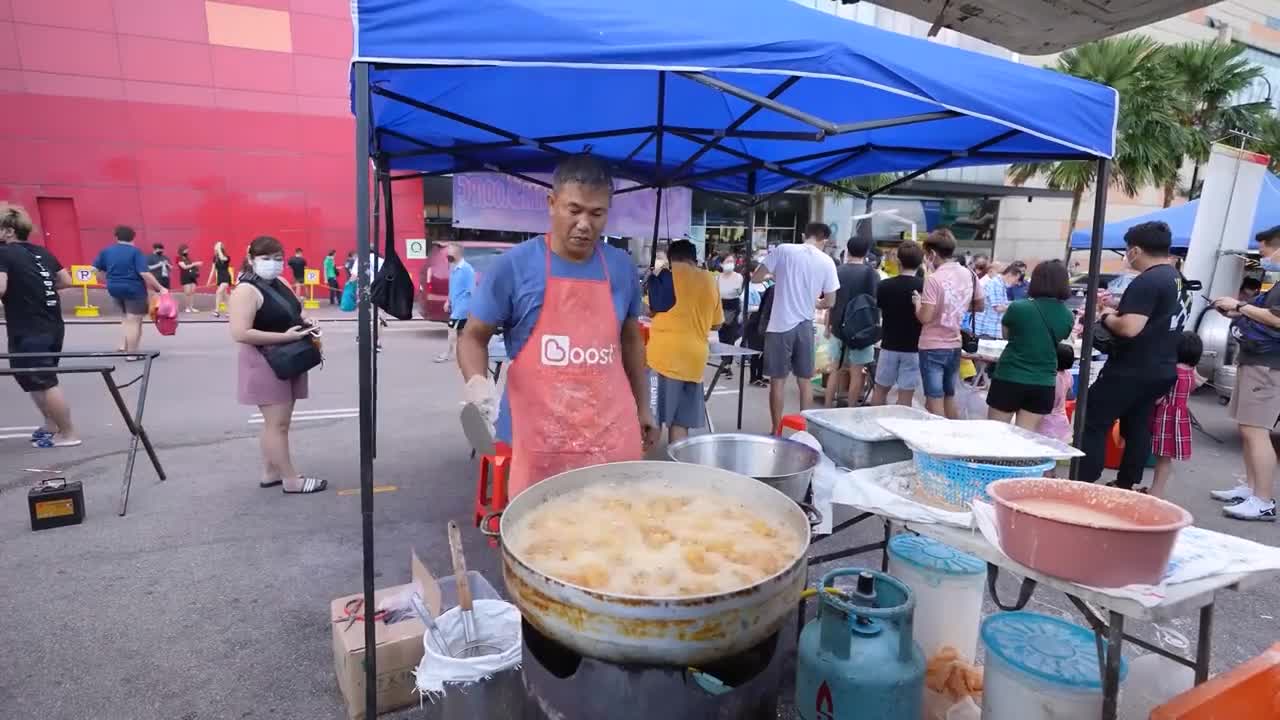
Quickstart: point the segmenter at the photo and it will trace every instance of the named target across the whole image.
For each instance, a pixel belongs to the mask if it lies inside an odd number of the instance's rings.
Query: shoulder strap
[[[973,271],[966,268],[971,274],[973,291],[968,314],[970,322],[970,331],[973,335],[977,335],[976,328],[976,310],[979,288],[977,275]]]
[[[1055,345],[1061,342],[1055,337],[1053,332],[1038,303],[1036,303],[1034,299],[1027,299],[1036,309],[1049,336],[1051,340],[1051,344]]]
[[[259,278],[255,278],[253,285],[263,292],[264,297],[268,296],[285,310],[288,315],[300,324],[301,322],[301,313],[300,309],[296,309],[293,304],[289,303],[273,286],[275,282],[268,282]]]

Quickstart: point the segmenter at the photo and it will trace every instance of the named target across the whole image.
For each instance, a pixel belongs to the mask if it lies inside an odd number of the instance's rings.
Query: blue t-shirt
[[[473,267],[464,260],[460,260],[450,270],[448,288],[451,320],[458,320],[466,318],[469,312],[474,286],[475,273]]]
[[[148,272],[148,265],[145,257],[139,249],[131,244],[118,242],[103,249],[94,261],[93,266],[106,274],[106,282],[109,295],[122,298],[146,298],[146,288],[140,273]]]
[[[541,311],[546,285],[546,260],[547,246],[544,237],[538,237],[515,246],[494,260],[474,288],[469,316],[504,329],[504,341],[509,358],[515,359],[530,337]],[[618,333],[625,318],[638,318],[642,310],[641,295],[636,268],[629,254],[604,243],[598,243],[596,252],[588,262],[576,263],[551,253],[551,271],[555,277],[604,280],[600,259],[601,251],[607,264]],[[496,428],[498,439],[509,443],[511,439],[510,409],[504,392]],[[630,392],[630,388],[622,388],[622,392]]]

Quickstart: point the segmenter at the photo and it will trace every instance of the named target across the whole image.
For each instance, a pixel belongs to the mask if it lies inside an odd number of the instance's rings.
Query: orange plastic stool
[[[1216,720],[1222,718],[1237,720],[1263,720],[1280,717],[1280,642],[1259,656],[1211,679],[1207,682],[1189,690],[1153,710],[1149,720]]]
[[[493,454],[481,456],[480,460],[474,519],[475,524],[478,528],[486,514],[503,511],[509,500],[507,484],[511,461],[511,447],[505,443],[498,441]],[[491,518],[488,530],[497,531],[497,518]],[[496,538],[490,538],[490,544],[496,546]]]
[[[1064,408],[1066,416],[1069,421],[1073,421],[1075,409],[1076,409],[1076,400],[1066,400],[1064,404]]]
[[[780,425],[775,431],[775,436],[781,436],[784,428],[796,431],[804,431],[808,428],[805,418],[800,414],[789,414],[783,416]]]

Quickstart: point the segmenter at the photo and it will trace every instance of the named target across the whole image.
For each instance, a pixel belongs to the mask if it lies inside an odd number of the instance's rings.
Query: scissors
[[[360,613],[364,606],[364,602],[362,598],[354,598],[346,602],[344,606],[343,616],[332,621],[336,624],[342,622],[346,623],[343,629],[344,632],[350,629],[356,621],[363,621],[364,617]],[[385,620],[387,614],[386,611],[379,611],[372,616],[375,621]]]

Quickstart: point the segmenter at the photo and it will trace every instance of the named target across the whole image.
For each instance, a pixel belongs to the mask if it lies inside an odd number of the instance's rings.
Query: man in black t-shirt
[[[830,368],[826,383],[825,407],[834,407],[837,394],[841,388],[843,376],[848,375],[848,406],[853,407],[858,405],[864,385],[864,367],[874,361],[875,348],[872,344],[862,348],[851,347],[838,336],[844,322],[844,314],[850,302],[858,296],[866,295],[875,300],[880,274],[866,260],[871,244],[869,236],[856,234],[847,241],[845,262],[836,268],[839,287],[836,293],[835,303],[827,313],[827,321],[824,335],[827,340]]]
[[[907,239],[897,248],[897,255],[900,266],[900,274],[880,282],[877,291],[877,301],[882,317],[882,336],[871,405],[886,405],[891,389],[897,388],[897,405],[912,406],[914,392],[920,380],[918,344],[922,326],[917,318],[912,298],[913,294],[923,292],[924,280],[916,274],[923,261],[923,250],[918,243]]]
[[[1114,484],[1130,490],[1139,482],[1151,451],[1150,417],[1156,400],[1167,393],[1176,378],[1177,342],[1185,317],[1180,300],[1180,276],[1169,253],[1172,238],[1170,228],[1163,222],[1147,222],[1132,227],[1125,234],[1126,260],[1139,274],[1128,286],[1115,308],[1103,306],[1097,322],[1113,336],[1112,348],[1098,379],[1090,388],[1081,449],[1087,454],[1079,463],[1079,480],[1097,482],[1104,466],[1106,438],[1117,419],[1126,449]]]
[[[303,297],[304,289],[305,272],[307,265],[301,248],[296,248],[294,254],[287,262],[290,269],[293,280],[293,288],[295,293],[299,298]]]
[[[71,285],[70,277],[55,257],[44,248],[27,242],[33,225],[25,210],[15,205],[0,202],[0,300],[5,310],[8,353],[51,353],[62,352],[64,326],[58,291]],[[29,394],[44,418],[44,422],[31,436],[37,447],[66,447],[80,444],[71,422],[70,411],[55,373],[35,373],[15,376],[20,387]],[[46,368],[58,365],[58,358],[10,359],[11,368]]]

